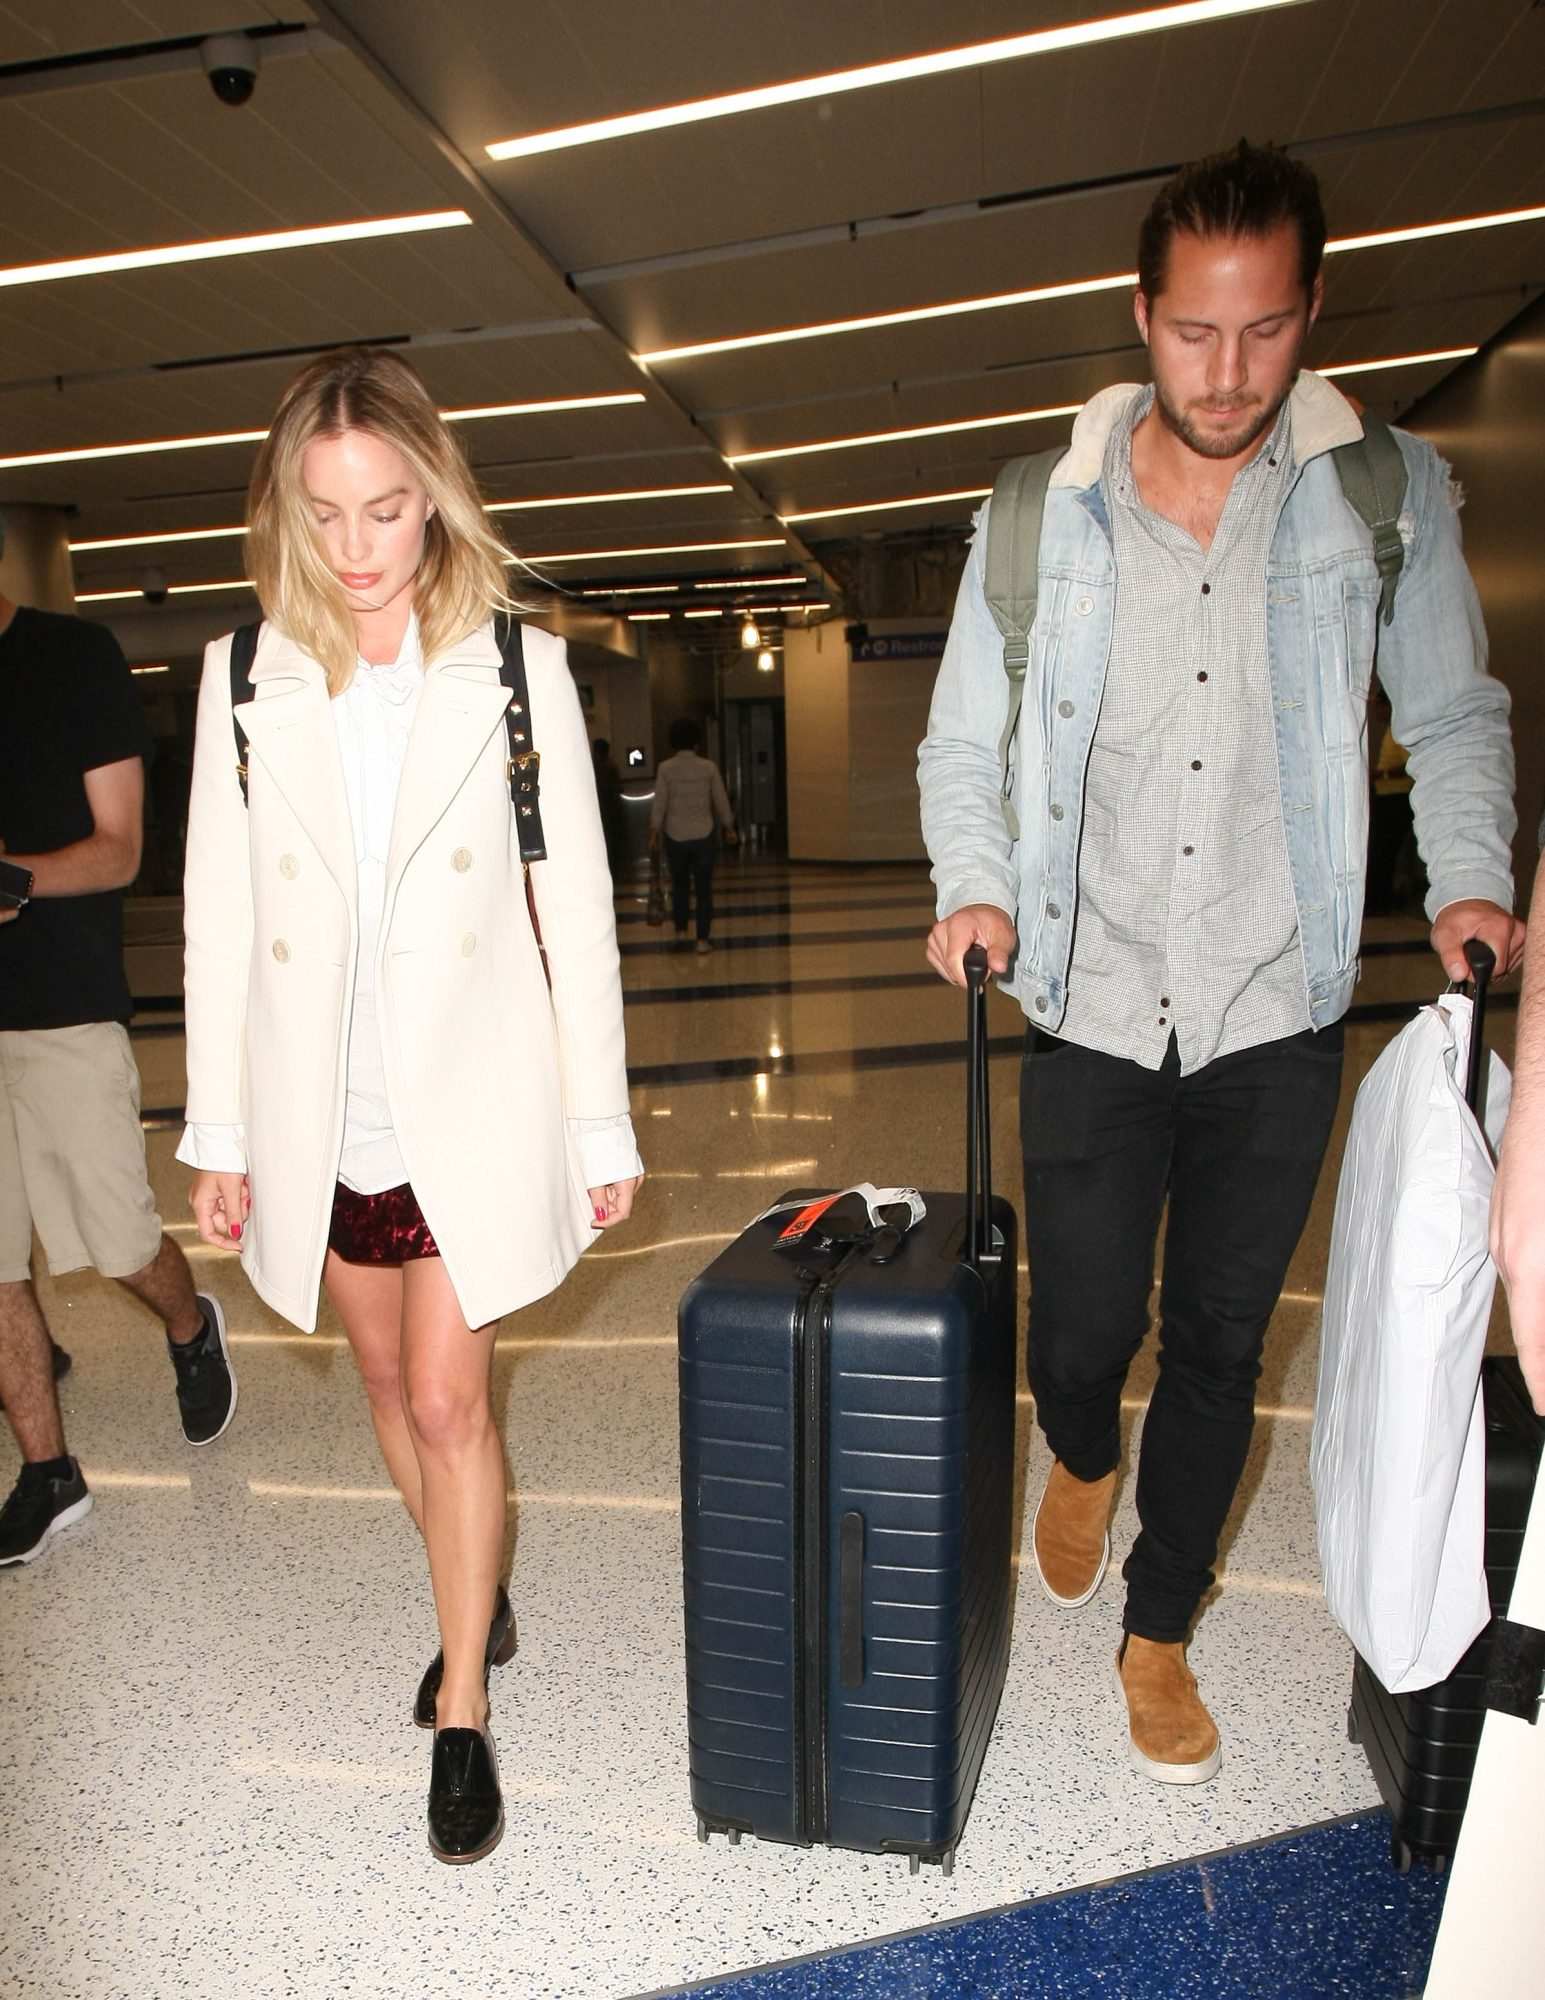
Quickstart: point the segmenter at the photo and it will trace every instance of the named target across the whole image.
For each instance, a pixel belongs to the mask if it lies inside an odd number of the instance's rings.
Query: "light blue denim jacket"
[[[1409,478],[1400,526],[1406,553],[1391,626],[1377,626],[1380,586],[1368,529],[1345,500],[1330,450],[1362,434],[1354,407],[1324,379],[1304,371],[1291,394],[1294,472],[1272,536],[1265,586],[1270,681],[1283,821],[1306,976],[1308,1019],[1318,1029],[1344,1013],[1357,977],[1368,827],[1367,695],[1376,653],[1398,740],[1407,747],[1418,842],[1431,881],[1427,914],[1466,897],[1512,907],[1513,762],[1506,689],[1486,672],[1486,639],[1475,591],[1461,553],[1456,496],[1445,465],[1428,442],[1397,431]],[[1039,598],[1010,779],[1020,838],[1012,842],[1004,820],[998,747],[1009,699],[1000,635],[983,596],[986,505],[965,571],[919,757],[922,822],[941,918],[969,904],[991,904],[1013,915],[1020,943],[1004,984],[1036,1025],[1053,1032],[1062,1020],[1078,892],[1078,860],[1087,766],[1107,668],[1118,584],[1101,476],[1107,436],[1139,388],[1123,384],[1096,395],[1080,414],[1047,496],[1041,547]]]

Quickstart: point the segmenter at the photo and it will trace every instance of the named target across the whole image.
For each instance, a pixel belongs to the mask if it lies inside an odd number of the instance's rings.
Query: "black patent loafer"
[[[428,1804],[428,1841],[437,1860],[454,1865],[474,1862],[487,1854],[498,1844],[504,1829],[503,1804],[493,1743],[488,1731],[448,1727],[436,1732]]]
[[[517,1642],[516,1624],[505,1588],[500,1585],[485,1649],[485,1692],[491,1666],[504,1664],[514,1655]],[[413,1720],[420,1728],[434,1728],[436,1720],[436,1702],[443,1674],[443,1650],[437,1652],[419,1683],[413,1709]]]

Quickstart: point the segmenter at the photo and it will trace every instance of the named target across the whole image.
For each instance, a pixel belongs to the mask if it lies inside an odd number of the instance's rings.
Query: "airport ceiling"
[[[822,547],[856,537],[960,530],[1004,458],[1066,437],[1071,407],[1105,384],[1143,374],[1124,284],[926,315],[923,309],[1084,284],[1130,271],[1138,220],[1168,169],[1247,135],[1291,146],[1321,174],[1333,240],[1535,209],[1531,217],[1335,254],[1310,360],[1331,366],[1468,349],[1491,338],[1545,284],[1545,7],[1525,0],[1285,0],[1223,18],[1218,0],[1153,7],[1148,31],[852,89],[829,82],[800,100],[496,160],[490,143],[1128,14],[1115,0],[542,0],[0,0],[0,500],[72,507],[74,543],[239,527],[252,441],[36,462],[39,456],[262,430],[283,383],[309,353],[352,338],[392,343],[413,360],[447,410],[612,399],[459,421],[489,502],[570,501],[500,514],[513,546],[568,591],[617,591],[616,608],[711,607],[731,594],[691,587],[739,578],[771,601],[831,598]],[[135,589],[149,564],[179,587],[241,578],[241,539],[229,535],[75,553],[80,595]],[[448,227],[41,278],[17,267],[355,222],[451,214]],[[1391,417],[1433,387],[1454,360],[1413,360],[1348,378],[1347,386]],[[223,53],[231,95],[256,65],[248,102],[219,102],[200,53],[214,35],[247,36]],[[899,314],[917,317],[693,354],[667,351]]]

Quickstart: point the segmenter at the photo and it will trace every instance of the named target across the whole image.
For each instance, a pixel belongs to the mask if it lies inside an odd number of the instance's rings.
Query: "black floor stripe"
[[[633,1089],[738,1079],[757,1075],[805,1077],[926,1066],[953,1066],[963,1062],[963,1039],[920,1043],[906,1043],[774,1057],[762,1054],[629,1066],[628,1081]],[[1410,1019],[1419,1003],[1396,1001],[1360,1004],[1349,1009],[1344,1020],[1353,1025]],[[184,1110],[180,1106],[145,1108],[140,1120],[147,1129],[167,1128],[183,1122]],[[1017,1034],[988,1038],[988,1055],[1003,1059],[1021,1053],[1024,1036]],[[1516,1011],[1517,993],[1501,993],[1490,996],[1487,1004],[1495,1013]]]
[[[759,903],[745,903],[721,898],[716,891],[714,899],[714,916],[740,918],[772,915],[802,917],[818,914],[837,914],[852,911],[912,908],[920,911],[922,922],[932,923],[932,906],[926,897],[867,899],[856,898],[822,903],[783,900]],[[616,920],[619,925],[643,923],[646,919],[643,909],[617,911]]]

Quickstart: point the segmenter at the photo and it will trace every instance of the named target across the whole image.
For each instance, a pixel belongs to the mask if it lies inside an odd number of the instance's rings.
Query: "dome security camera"
[[[254,92],[259,63],[259,51],[256,43],[246,32],[209,36],[200,43],[200,58],[214,94],[223,103],[232,107],[239,107],[249,102]]]
[[[146,602],[154,606],[165,605],[168,595],[168,580],[164,570],[153,566],[142,571],[139,579],[141,592]]]

